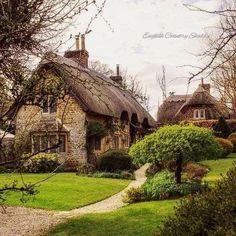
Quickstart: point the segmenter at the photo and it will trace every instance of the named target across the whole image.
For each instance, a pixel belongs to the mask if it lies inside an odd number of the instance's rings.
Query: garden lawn
[[[142,203],[134,204],[125,207],[111,213],[95,214],[91,214],[87,215],[67,221],[67,223],[57,226],[52,232],[48,233],[48,236],[68,236],[72,235],[79,236],[118,236],[122,235],[129,236],[145,236],[154,235],[154,234],[160,226],[165,217],[171,215],[174,211],[173,207],[176,203],[176,200],[171,200],[167,201],[146,202]]]
[[[39,192],[34,198],[30,197],[26,203],[22,203],[19,199],[21,195],[18,193],[9,193],[7,199],[6,204],[11,205],[24,206],[38,208],[53,210],[69,210],[93,203],[104,199],[122,190],[129,184],[129,180],[94,178],[77,176],[75,173],[60,173],[43,183],[38,188]],[[21,183],[21,179],[19,174],[0,174],[0,187],[16,179]],[[34,183],[45,178],[48,174],[24,174],[23,176],[25,183]]]
[[[130,236],[147,236],[155,235],[158,230],[162,225],[164,218],[172,215],[174,211],[174,207],[180,200],[166,200],[164,201],[146,202],[134,204],[127,206],[111,213],[95,214],[90,214],[77,218],[72,219],[63,224],[61,224],[48,233],[48,236],[68,236],[72,235],[81,236],[117,236],[121,235]],[[220,176],[226,173],[232,166],[234,161],[236,161],[236,154],[231,154],[227,159],[204,161],[200,163],[209,167],[210,171],[204,179],[212,184],[222,177]]]
[[[211,185],[215,185],[213,184],[223,176],[221,175],[225,175],[230,168],[232,167],[234,162],[236,162],[236,154],[234,153],[230,155],[229,154],[228,158],[216,160],[205,161],[199,162],[202,164],[208,167],[209,167],[209,173],[202,179],[207,182]]]

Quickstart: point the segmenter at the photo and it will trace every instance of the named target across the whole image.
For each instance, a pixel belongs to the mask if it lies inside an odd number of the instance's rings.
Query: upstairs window
[[[194,117],[192,118],[197,119],[205,119],[206,118],[205,109],[198,109],[194,110]]]
[[[49,114],[57,112],[57,106],[56,99],[51,96],[49,96],[43,101],[43,105],[42,112],[45,114]]]

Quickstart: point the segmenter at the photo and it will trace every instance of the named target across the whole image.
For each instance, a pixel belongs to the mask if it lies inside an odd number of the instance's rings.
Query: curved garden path
[[[140,187],[146,180],[145,172],[148,167],[148,163],[139,169],[135,173],[135,180],[130,183],[125,189],[118,193],[106,199],[96,203],[76,209],[69,211],[62,211],[58,212],[41,210],[28,208],[18,207],[9,207],[7,210],[7,214],[0,214],[0,236],[29,236],[33,235],[35,236],[44,235],[46,231],[48,231],[50,227],[62,222],[68,218],[74,217],[89,213],[98,213],[114,211],[115,210],[126,205],[122,200],[124,192],[133,187]]]

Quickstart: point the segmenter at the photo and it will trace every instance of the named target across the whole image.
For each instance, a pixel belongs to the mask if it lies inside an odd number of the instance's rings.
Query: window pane
[[[32,148],[33,152],[39,152],[40,150],[40,136],[36,135],[32,136]]]
[[[49,112],[48,105],[48,99],[44,99],[43,104],[43,113],[48,113]]]
[[[56,100],[52,97],[50,97],[49,100],[49,104],[48,104],[50,111],[50,113],[55,113],[57,110],[57,105]]]
[[[49,149],[48,148],[48,136],[40,136],[41,138],[41,150]]]
[[[56,153],[57,152],[57,148],[54,148],[52,147],[58,144],[58,140],[56,135],[50,135],[49,138],[49,142],[50,152],[52,153]]]
[[[65,135],[61,135],[60,138],[61,143],[59,148],[59,152],[66,152],[66,136]]]
[[[101,150],[101,137],[97,137],[96,135],[95,140],[95,150]]]
[[[201,118],[204,118],[205,116],[205,110],[201,110]]]

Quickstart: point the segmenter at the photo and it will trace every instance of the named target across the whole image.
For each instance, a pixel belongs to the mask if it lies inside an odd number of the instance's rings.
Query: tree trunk
[[[183,161],[181,155],[179,155],[176,160],[176,165],[175,176],[175,180],[177,184],[181,184],[181,180],[182,166]]]

